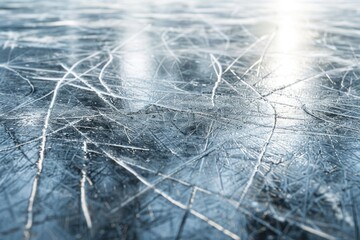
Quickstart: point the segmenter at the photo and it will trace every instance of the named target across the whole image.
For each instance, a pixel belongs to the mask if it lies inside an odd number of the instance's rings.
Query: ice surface
[[[2,0],[0,7],[0,239],[262,239],[359,239],[360,173],[360,62],[360,1],[292,1],[286,0],[256,1],[174,1],[88,1]]]

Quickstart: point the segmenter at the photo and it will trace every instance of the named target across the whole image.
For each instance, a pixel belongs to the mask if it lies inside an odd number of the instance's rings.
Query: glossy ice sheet
[[[20,1],[2,0],[0,7],[0,239],[287,239],[359,239],[360,171],[359,129],[360,104],[360,2],[296,1],[212,1]]]

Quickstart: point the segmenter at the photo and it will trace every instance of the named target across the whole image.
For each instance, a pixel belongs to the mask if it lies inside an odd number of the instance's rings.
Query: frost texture
[[[359,239],[360,172],[360,83],[359,59],[360,53],[360,2],[296,1],[116,1],[5,1],[0,2],[0,177],[0,239],[285,239]]]

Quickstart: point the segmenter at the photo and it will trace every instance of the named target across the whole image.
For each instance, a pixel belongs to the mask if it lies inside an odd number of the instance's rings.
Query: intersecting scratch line
[[[248,87],[256,94],[265,102],[270,106],[273,111],[273,115],[274,119],[273,120],[273,124],[271,129],[271,133],[268,136],[264,145],[263,146],[261,151],[258,157],[256,164],[252,173],[249,178],[245,187],[241,195],[238,203],[237,206],[238,207],[240,206],[242,202],[250,188],[254,180],[255,176],[259,169],[259,168],[263,161],[264,156],[267,150],[268,145],[269,145],[275,131],[276,126],[277,122],[277,113],[276,109],[272,103],[271,103],[257,91],[254,87],[250,85],[242,79],[231,69],[231,73],[239,80]]]
[[[11,112],[12,112],[18,109],[26,106],[39,101],[47,97],[52,94],[53,94],[54,90],[51,90],[51,91],[44,95],[36,99],[31,101],[27,101],[19,105],[5,113],[0,115],[0,116],[7,115]],[[79,75],[79,77],[80,77],[88,73],[102,64],[104,62],[101,62],[87,70]],[[74,79],[67,80],[67,82],[63,84],[62,85],[62,86],[67,85],[74,86],[74,85],[70,83],[78,79],[76,76]],[[95,53],[96,56],[99,53]],[[80,88],[82,87],[78,86],[76,87]],[[61,78],[59,81],[60,81],[63,79]],[[41,71],[44,71],[42,68]]]
[[[238,202],[220,193],[211,191],[200,187],[198,186],[194,186],[193,189],[191,196],[188,203],[189,207],[190,208],[191,208],[194,201],[195,200],[196,192],[199,191],[204,193],[213,195],[218,196],[233,206],[237,206]],[[264,226],[265,226],[273,231],[279,235],[283,234],[282,233],[282,232],[272,226],[265,221],[255,216],[249,211],[244,208],[239,207],[238,210],[239,210],[244,214],[252,218]],[[149,190],[151,189],[147,186],[145,189],[141,191],[137,194],[121,203],[121,206],[119,207],[114,208],[110,213],[114,213],[119,210],[120,207],[124,207],[125,206],[132,200],[133,200]],[[190,187],[192,186],[192,184],[169,176],[164,174],[158,173],[159,176],[166,177],[166,179],[170,179],[181,184],[185,186]],[[133,163],[123,160],[125,163],[131,166],[156,174],[157,172],[158,171],[151,170],[144,167],[139,166]],[[156,181],[151,185],[155,186],[160,182]],[[178,235],[179,237],[180,230],[179,228]],[[184,218],[186,213],[188,214],[188,210],[184,215]]]
[[[155,192],[162,196],[163,198],[171,203],[176,206],[184,210],[186,210],[194,216],[204,221],[211,226],[218,230],[222,232],[226,235],[235,240],[240,240],[240,237],[236,234],[225,228],[219,224],[200,213],[190,208],[186,205],[178,201],[177,201],[167,194],[155,187],[155,185],[159,183],[152,184],[136,172],[130,165],[123,161],[115,157],[100,147],[89,138],[83,133],[74,126],[72,127],[77,131],[84,137],[89,141],[96,146],[109,158],[122,167],[134,176],[145,185],[147,189],[151,189]],[[183,167],[180,167],[167,176],[160,179],[159,182],[160,182],[172,175]],[[195,159],[191,159],[192,162]]]
[[[0,149],[0,152],[8,151],[9,150],[18,148],[27,144],[29,144],[37,141],[42,139],[42,136],[35,138],[25,142],[19,143],[14,146]],[[79,119],[74,121],[69,124],[66,125],[53,131],[49,133],[47,133],[47,136],[53,135],[81,121],[83,119],[81,118]],[[0,183],[1,185],[1,181]]]
[[[161,177],[161,178],[155,181],[151,186],[155,186],[167,179],[174,179],[171,177],[183,169],[189,164],[198,160],[204,157],[214,151],[222,145],[224,143],[221,143],[217,145],[192,158],[191,158],[185,162],[180,166],[172,170],[170,173],[166,174],[158,173]],[[120,207],[122,207],[126,205],[134,199],[140,196],[151,189],[153,189],[148,186],[133,196],[129,198],[122,203]],[[93,141],[85,134],[81,131],[75,126],[68,122],[68,124],[72,125],[72,127],[90,143],[95,145],[97,147],[103,151],[104,151],[98,143]],[[116,212],[119,208],[115,208],[112,212]],[[129,163],[123,162],[126,163],[124,164],[131,165],[131,163]]]
[[[43,164],[45,156],[45,152],[47,140],[47,133],[51,117],[52,112],[56,101],[59,90],[62,84],[66,79],[67,77],[75,67],[84,61],[93,57],[99,54],[99,51],[91,55],[80,60],[74,64],[72,66],[65,74],[60,81],[58,81],[54,89],[53,95],[45,118],[44,125],[42,131],[41,142],[38,161],[37,162],[37,171],[32,184],[31,192],[28,203],[27,214],[27,218],[24,230],[24,239],[29,240],[31,237],[31,231],[33,224],[33,208],[38,188],[40,178],[43,168]]]
[[[247,53],[259,43],[266,39],[267,38],[269,37],[266,35],[263,36],[258,39],[253,43],[246,49],[235,59],[234,59],[224,71],[223,73],[225,73],[229,71],[235,63],[236,63]]]
[[[115,106],[103,96],[102,92],[93,86],[89,83],[85,79],[81,77],[74,71],[73,72],[73,68],[69,68],[62,64],[61,65],[62,67],[67,70],[67,72],[72,74],[73,75],[78,79],[90,89],[100,98],[108,105],[115,110],[119,112],[119,109]]]
[[[7,66],[1,65],[0,66],[1,67],[2,67],[14,73],[22,79],[27,82],[30,87],[30,89],[31,89],[29,93],[25,95],[31,95],[35,90],[34,86],[33,85],[29,79],[23,76],[19,73],[13,69]]]
[[[176,240],[181,239],[181,235],[185,225],[185,223],[189,213],[189,210],[187,210],[184,214],[182,218],[182,220],[179,227],[179,231],[178,229]],[[196,185],[195,187],[193,187],[190,198],[189,199],[187,208],[190,209],[191,209],[193,204],[195,200],[197,189]]]
[[[218,230],[222,232],[226,235],[230,237],[235,240],[240,240],[240,237],[236,234],[225,228],[219,224],[200,213],[192,209],[189,209],[188,206],[182,203],[177,201],[167,194],[156,188],[154,184],[152,184],[149,182],[135,171],[132,167],[123,161],[115,157],[103,149],[99,147],[96,143],[92,142],[85,134],[80,131],[74,126],[73,126],[76,131],[77,131],[88,140],[93,144],[99,148],[104,154],[126,170],[134,176],[140,181],[147,186],[148,189],[153,189],[153,191],[164,197],[164,199],[168,201],[174,205],[184,210],[188,210],[191,214],[200,219],[204,221],[211,226]],[[159,181],[161,181],[165,180],[165,178],[163,178]],[[169,174],[170,176],[173,174]]]
[[[231,238],[235,240],[240,240],[240,237],[236,234],[225,228],[219,224],[193,209],[189,209],[188,206],[174,199],[170,196],[157,188],[140,175],[132,168],[127,164],[121,160],[113,156],[109,153],[103,150],[102,150],[105,155],[111,159],[116,163],[125,169],[134,176],[140,181],[155,192],[162,196],[163,198],[171,203],[176,206],[184,210],[188,210],[192,215],[202,220],[208,224]]]
[[[111,90],[105,82],[104,83],[103,76],[106,69],[111,63],[113,60],[113,56],[111,52],[109,52],[108,55],[109,55],[109,59],[103,67],[100,72],[99,76],[99,80],[100,82],[104,87],[107,91],[107,92],[111,94],[112,92]]]

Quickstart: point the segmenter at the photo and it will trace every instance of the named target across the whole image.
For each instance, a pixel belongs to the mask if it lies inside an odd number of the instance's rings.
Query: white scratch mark
[[[66,73],[61,80],[57,82],[53,94],[45,119],[44,124],[42,131],[41,142],[39,156],[37,163],[37,171],[32,185],[31,192],[28,203],[27,214],[27,218],[24,231],[24,239],[29,240],[31,237],[31,230],[33,223],[33,208],[37,192],[39,181],[43,168],[43,164],[45,156],[46,145],[47,139],[47,133],[52,112],[53,108],[54,108],[58,93],[60,88],[62,84],[70,73],[78,64],[99,54],[99,51],[89,56],[80,60],[74,64],[72,66]]]
[[[214,70],[217,76],[217,81],[216,81],[212,90],[211,101],[212,101],[212,105],[215,106],[215,97],[216,91],[221,81],[223,72],[222,67],[218,60],[211,54],[210,55],[211,59]],[[216,63],[216,65],[218,69],[216,69],[215,65]]]
[[[88,229],[92,228],[92,223],[89,210],[87,205],[85,185],[87,178],[86,166],[84,162],[83,167],[82,171],[81,169],[82,177],[80,182],[81,200],[81,205],[82,211],[84,215],[87,225]],[[84,156],[84,160],[87,161],[88,161],[87,154],[88,150],[86,141],[85,140],[83,146]]]
[[[108,55],[109,53],[109,59],[103,67],[100,72],[99,76],[99,80],[102,85],[106,90],[107,92],[111,94],[112,92],[111,90],[104,81],[103,78],[104,73],[106,69],[111,63],[113,60],[113,56],[109,51]]]

